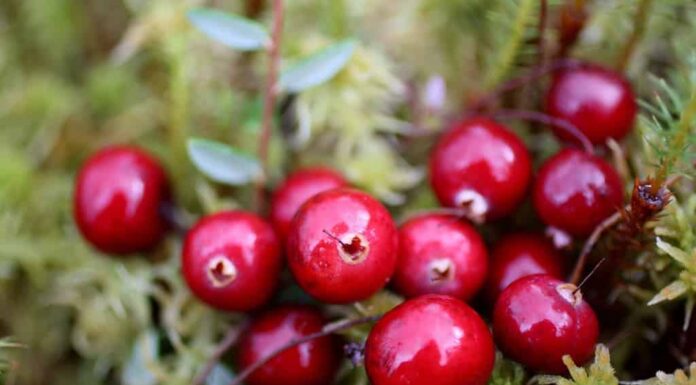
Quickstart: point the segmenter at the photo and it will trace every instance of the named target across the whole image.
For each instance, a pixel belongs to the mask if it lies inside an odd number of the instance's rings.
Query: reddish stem
[[[267,73],[267,77],[264,90],[264,98],[262,128],[259,140],[258,152],[264,173],[264,178],[257,183],[257,196],[259,208],[263,206],[265,183],[269,173],[268,166],[268,149],[272,131],[274,113],[275,109],[276,99],[278,92],[277,82],[280,59],[280,50],[282,31],[284,12],[283,0],[273,0],[273,22],[271,34],[271,40],[268,47],[269,59]]]
[[[376,321],[381,316],[369,316],[367,317],[344,321],[326,325],[322,331],[311,334],[304,337],[292,340],[277,349],[274,350],[261,359],[255,362],[239,373],[237,376],[229,385],[239,385],[257,370],[279,354],[293,347],[313,340],[319,338],[336,333],[340,331],[352,328],[352,327]]]
[[[494,102],[499,99],[501,95],[521,87],[533,81],[541,78],[559,69],[575,67],[580,64],[575,60],[569,59],[558,59],[548,64],[544,64],[533,68],[527,73],[520,76],[501,83],[498,87],[477,101],[470,109],[475,111],[488,108]]]
[[[206,380],[220,359],[236,342],[240,334],[240,331],[245,328],[245,326],[230,327],[227,333],[208,360],[204,368],[193,380],[192,385],[200,385],[204,384]]]
[[[594,151],[593,145],[584,133],[578,129],[575,125],[564,119],[557,118],[540,112],[528,110],[499,110],[495,112],[494,116],[503,119],[518,119],[536,122],[547,125],[553,126],[562,130],[573,137],[583,149],[587,153],[591,155]]]

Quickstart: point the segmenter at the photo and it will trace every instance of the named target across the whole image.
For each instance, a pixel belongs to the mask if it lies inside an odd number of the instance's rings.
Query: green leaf
[[[257,159],[236,149],[222,143],[204,139],[190,138],[187,145],[188,153],[190,158],[198,170],[213,180],[224,184],[233,185],[242,185],[254,180],[258,180],[262,175],[262,169]]]
[[[227,385],[232,382],[235,376],[228,368],[221,364],[216,364],[208,376],[205,381],[205,385]]]
[[[331,79],[345,66],[355,50],[357,43],[354,39],[349,39],[335,44],[321,50],[301,60],[297,63],[283,71],[279,80],[280,87],[284,90],[295,93],[300,92],[321,84]]]
[[[678,280],[673,282],[664,288],[648,302],[648,306],[651,306],[657,304],[666,300],[672,300],[679,297],[688,291],[688,286],[682,281]]]
[[[197,8],[188,12],[187,16],[190,22],[198,29],[213,39],[229,47],[243,51],[251,51],[263,48],[269,41],[269,35],[265,28],[260,24],[256,22],[240,16],[208,8]]]
[[[159,337],[154,329],[147,329],[137,339],[130,357],[124,366],[121,377],[121,383],[128,385],[152,385],[156,384],[157,380],[154,374],[147,368],[147,362],[156,360],[159,355]]]

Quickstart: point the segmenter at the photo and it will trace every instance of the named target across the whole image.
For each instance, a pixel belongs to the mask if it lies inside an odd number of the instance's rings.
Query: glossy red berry
[[[511,213],[524,198],[531,176],[531,162],[530,157],[522,141],[505,127],[487,118],[472,118],[457,123],[441,137],[430,157],[430,180],[432,187],[440,202],[446,206],[464,208],[471,221],[480,222],[489,219],[496,219]]]
[[[397,231],[389,212],[376,200],[367,194],[353,189],[342,188],[328,191],[318,194],[305,203],[293,219],[288,239],[287,250],[289,265],[300,286],[311,295],[322,301],[330,303],[344,303],[362,300],[367,298],[385,286],[395,269],[398,244]]]
[[[529,275],[540,274],[546,274],[558,279],[562,279],[564,274],[563,258],[548,240],[541,235],[528,233],[513,233],[505,236],[498,241],[491,254],[490,269],[487,283],[486,294],[491,301],[495,301],[502,290],[518,279]]]
[[[495,356],[493,340],[487,326],[477,313],[464,303],[450,296],[432,294],[421,296],[407,301],[385,314],[376,324],[367,339],[365,353],[365,366],[372,385],[482,385],[486,384],[492,372]]]
[[[330,169],[317,167],[298,170],[287,177],[279,187],[274,192],[271,203],[271,210],[270,217],[276,231],[282,240],[286,239],[292,219],[303,203],[318,193],[332,189],[347,186],[345,179],[338,173]]]
[[[335,337],[328,335],[297,345],[282,352],[251,374],[244,382],[249,385],[326,385],[331,383],[336,374],[341,358],[339,346]],[[298,306],[277,308],[257,317],[243,334],[238,346],[237,363],[238,369],[242,370],[267,356],[292,340],[299,339],[321,331],[326,321],[319,312],[311,308]]]
[[[494,334],[497,345],[506,355],[535,371],[556,374],[564,373],[566,368],[562,361],[563,355],[569,355],[577,365],[582,365],[592,356],[598,335],[598,323],[595,313],[583,299],[579,290],[574,286],[547,275],[530,275],[522,278],[514,282],[503,291],[495,305],[493,316]]]
[[[167,178],[165,172],[156,159],[136,147],[124,146],[104,148],[90,157],[85,163],[77,176],[74,194],[74,216],[79,229],[86,240],[103,252],[115,254],[125,254],[149,250],[158,244],[169,225],[162,215],[162,204],[168,202],[170,196]]]
[[[547,160],[540,169],[533,188],[533,200],[536,211],[540,218],[547,224],[575,236],[588,236],[596,226],[622,206],[623,199],[622,182],[619,176],[612,166],[602,159],[574,149],[565,149]]]
[[[593,65],[583,65],[577,67],[561,70],[554,75],[551,85],[546,96],[546,108],[549,115],[566,120],[574,125],[594,143],[604,143],[608,138],[621,139],[632,129],[637,112],[635,95],[628,81],[619,73]],[[562,139],[571,140],[563,131],[558,130],[554,132]]]
[[[472,297],[484,284],[488,265],[486,247],[481,237],[472,226],[451,216],[435,214],[425,214],[411,219],[404,223],[399,230],[399,257],[393,280],[394,287],[402,294],[408,297],[433,293],[450,295],[466,301]]]
[[[182,254],[182,268],[184,277],[192,292],[201,300],[218,309],[230,311],[248,311],[259,307],[269,300],[274,291],[282,265],[279,243],[271,225],[254,214],[242,211],[226,211],[204,217],[188,232],[184,242]]]

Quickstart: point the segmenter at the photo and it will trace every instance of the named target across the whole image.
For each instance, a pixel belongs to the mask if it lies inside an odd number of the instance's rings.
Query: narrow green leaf
[[[335,44],[321,50],[301,60],[292,66],[283,71],[280,77],[279,82],[281,88],[287,91],[297,93],[321,84],[333,78],[347,63],[353,54],[357,44],[355,40],[350,39]]]
[[[230,185],[242,185],[258,179],[262,176],[262,169],[257,159],[236,149],[219,142],[203,139],[193,138],[188,140],[188,153],[190,158],[198,170],[210,178],[218,182]]]
[[[188,12],[188,19],[195,27],[213,39],[227,46],[238,50],[247,51],[257,50],[263,48],[269,40],[269,35],[264,26],[256,22],[240,16],[208,8],[197,8]]]

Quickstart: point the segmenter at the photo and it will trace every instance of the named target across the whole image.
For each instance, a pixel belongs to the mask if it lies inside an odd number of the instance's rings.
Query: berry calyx
[[[595,65],[585,64],[580,66],[559,70],[553,77],[551,86],[546,95],[546,109],[548,114],[567,121],[574,125],[594,143],[599,144],[603,143],[609,138],[620,139],[630,132],[637,114],[637,108],[635,95],[628,81],[619,73]],[[556,129],[555,134],[560,138],[566,140],[573,140],[568,134]]]
[[[498,241],[491,254],[490,271],[488,278],[486,292],[489,300],[494,301],[502,291],[513,282],[525,276],[537,274],[545,274],[561,280],[564,274],[563,256],[559,254],[551,243],[541,235],[528,233],[513,233],[505,236]]]
[[[600,158],[574,149],[564,149],[546,161],[540,169],[533,188],[533,201],[537,214],[547,225],[555,227],[572,235],[581,237],[589,235],[597,225],[609,216],[621,208],[623,201],[623,191],[622,182],[617,172],[607,162]]]
[[[519,279],[502,291],[495,305],[493,316],[493,328],[497,346],[508,356],[535,371],[552,374],[562,374],[567,370],[562,360],[563,355],[569,355],[577,365],[581,365],[592,357],[598,334],[598,323],[595,313],[583,299],[581,293],[575,285],[566,283],[548,275],[531,275]]]
[[[476,312],[463,302],[449,296],[432,294],[408,300],[387,313],[376,324],[368,336],[365,351],[365,367],[372,384],[377,385],[482,385],[486,384],[492,372],[495,356],[493,340],[486,324]]]
[[[86,240],[98,249],[106,253],[117,254],[126,254],[150,250],[158,244],[168,228],[168,223],[162,214],[162,206],[170,200],[168,180],[164,170],[156,159],[140,149],[132,146],[116,146],[103,149],[92,155],[83,165],[76,179],[74,195],[74,217],[80,231]]]
[[[335,336],[327,335],[299,344],[280,353],[252,373],[244,382],[249,385],[323,385],[331,383],[335,376],[341,359],[339,345]],[[237,365],[240,372],[292,341],[320,332],[326,323],[320,312],[308,307],[292,306],[274,309],[256,318],[242,335],[238,348]]]
[[[326,168],[317,167],[298,170],[289,175],[277,188],[272,195],[271,205],[270,218],[277,233],[281,239],[285,240],[289,231],[290,223],[292,219],[301,206],[309,199],[318,193],[340,187],[346,187],[348,183],[340,174],[333,170]]]
[[[432,214],[425,214],[406,221],[399,230],[399,257],[393,279],[394,286],[398,292],[408,297],[433,293],[450,295],[466,301],[472,297],[484,285],[488,264],[486,247],[481,237],[472,226],[448,215]]]
[[[459,121],[440,138],[430,157],[430,183],[439,201],[445,206],[463,209],[468,218],[477,223],[502,217],[511,213],[523,199],[531,177],[531,162],[530,157],[522,141],[505,127],[489,119],[480,117]]]
[[[222,310],[233,311],[247,311],[257,308],[267,302],[274,292],[282,264],[279,242],[270,224],[254,214],[242,211],[225,211],[202,218],[188,233],[184,242],[182,254],[182,267],[184,278],[194,294],[209,305]]]
[[[353,189],[342,188],[328,191],[316,195],[304,204],[294,218],[288,238],[287,250],[289,265],[300,286],[311,295],[322,301],[330,303],[346,303],[365,299],[378,291],[387,283],[395,268],[398,244],[397,231],[389,212],[376,200],[367,194]]]

